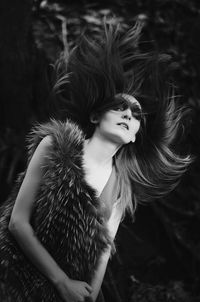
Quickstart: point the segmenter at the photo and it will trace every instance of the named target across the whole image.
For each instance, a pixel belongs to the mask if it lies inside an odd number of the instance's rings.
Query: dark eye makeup
[[[132,115],[135,118],[140,121],[142,118],[142,111],[140,106],[136,103],[124,102],[125,101],[121,102],[120,102],[114,106],[113,110],[119,111],[123,111],[129,108],[131,109]]]

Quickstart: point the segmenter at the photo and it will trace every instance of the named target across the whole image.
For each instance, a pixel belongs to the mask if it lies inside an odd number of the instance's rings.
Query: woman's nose
[[[130,109],[128,109],[130,108],[126,109],[125,113],[124,111],[122,117],[125,119],[131,120],[131,118],[132,114]]]

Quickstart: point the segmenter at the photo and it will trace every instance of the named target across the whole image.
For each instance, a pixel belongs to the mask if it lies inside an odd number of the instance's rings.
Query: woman
[[[78,45],[58,64],[62,71],[55,87],[64,101],[65,119],[53,120],[46,124],[35,127],[29,138],[29,157],[26,171],[19,177],[16,187],[7,202],[1,209],[0,234],[1,284],[3,301],[65,301],[69,302],[91,300],[95,301],[98,295],[120,221],[127,210],[134,215],[138,201],[143,202],[165,195],[174,188],[192,160],[189,156],[182,156],[174,152],[174,143],[180,128],[182,111],[177,109],[174,99],[167,94],[161,78],[161,68],[166,61],[167,56],[157,56],[153,53],[138,53],[137,46],[141,28],[138,24],[127,33],[123,33],[118,25],[106,24],[100,38],[93,42],[84,36]]]

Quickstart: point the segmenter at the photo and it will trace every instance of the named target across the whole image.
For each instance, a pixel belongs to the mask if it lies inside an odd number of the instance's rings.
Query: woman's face
[[[141,113],[141,107],[138,101],[133,97],[129,95],[123,94],[123,99],[121,98],[117,101],[115,106],[111,109],[107,111],[102,115],[96,128],[96,130],[100,132],[101,136],[105,137],[116,144],[122,145],[127,143],[134,142],[136,138],[136,135],[140,127]]]

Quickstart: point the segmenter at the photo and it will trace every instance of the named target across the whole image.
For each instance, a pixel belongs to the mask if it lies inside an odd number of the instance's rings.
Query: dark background
[[[165,198],[147,205],[140,205],[137,211],[134,224],[128,216],[120,227],[117,237],[117,252],[109,263],[103,287],[106,302],[124,302],[128,301],[135,302],[181,302],[200,301],[200,193],[200,162],[199,158],[200,142],[200,2],[192,0],[151,0],[76,1],[0,0],[0,128],[0,203],[4,201],[10,192],[17,174],[24,169],[26,160],[25,138],[32,125],[36,121],[45,122],[53,113],[51,90],[53,64],[67,42],[71,48],[83,30],[94,36],[99,32],[103,17],[113,15],[125,26],[133,26],[136,20],[143,22],[143,40],[150,40],[155,49],[169,53],[173,56],[176,67],[174,76],[180,96],[179,101],[191,109],[185,124],[185,137],[182,147],[196,156],[196,160],[185,175],[177,189]]]

